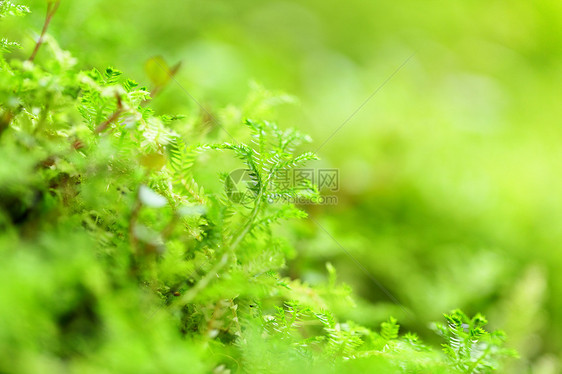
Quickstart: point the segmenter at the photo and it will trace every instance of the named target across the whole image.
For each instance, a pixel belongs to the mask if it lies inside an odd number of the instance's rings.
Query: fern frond
[[[30,13],[30,9],[27,6],[16,4],[11,1],[7,0],[2,0],[4,1],[0,1],[0,18],[8,16],[22,16],[26,14]]]

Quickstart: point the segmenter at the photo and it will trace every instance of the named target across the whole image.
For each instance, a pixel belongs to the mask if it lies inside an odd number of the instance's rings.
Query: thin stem
[[[491,345],[487,345],[486,349],[482,353],[478,359],[477,361],[473,362],[473,363],[468,369],[469,371],[467,372],[471,373],[475,372],[479,364],[481,364],[481,363],[490,351],[491,349]]]
[[[60,0],[54,1],[49,1],[47,8],[47,12],[44,24],[39,38],[36,43],[33,51],[31,55],[27,61],[33,62],[38,52],[40,47],[43,42],[50,23],[58,8],[60,4]]]
[[[184,305],[192,301],[200,291],[207,287],[207,286],[228,263],[234,251],[250,230],[257,216],[258,216],[262,201],[263,191],[261,188],[258,195],[253,209],[248,219],[240,231],[239,235],[232,241],[229,247],[222,256],[219,262],[214,265],[212,269],[191,288],[184,294],[182,298],[178,300],[177,304]]]
[[[45,108],[41,111],[41,116],[37,125],[33,130],[33,134],[35,135],[38,131],[40,129],[44,127],[47,120],[48,115],[50,107],[50,97],[49,95],[49,99],[45,105]]]
[[[107,120],[102,123],[95,128],[94,133],[98,134],[106,130],[109,125],[118,119],[119,116],[123,113],[124,109],[121,97],[117,94],[116,96],[117,100],[117,107],[116,109]]]
[[[0,135],[9,127],[10,123],[14,116],[12,112],[8,110],[6,110],[0,117]]]
[[[19,105],[15,110],[6,109],[0,116],[0,135],[10,126],[11,122],[18,113],[23,109],[23,105]]]
[[[159,65],[162,69],[166,69],[165,70],[168,75],[169,79],[166,83],[153,86],[151,90],[150,91],[150,97],[142,102],[141,105],[146,105],[151,101],[157,96],[159,95],[164,88],[169,82],[169,81],[173,79],[179,70],[181,66],[181,61],[175,65],[171,68],[163,67]]]

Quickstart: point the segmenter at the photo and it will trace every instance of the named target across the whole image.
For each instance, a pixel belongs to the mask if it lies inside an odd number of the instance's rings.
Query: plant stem
[[[47,12],[44,24],[42,30],[41,34],[35,45],[34,49],[31,55],[28,59],[28,61],[33,62],[41,45],[42,44],[50,23],[58,8],[60,4],[60,0],[56,0],[54,1],[49,1],[47,7]]]
[[[13,113],[11,111],[7,110],[0,116],[0,135],[8,128],[13,117]]]
[[[211,281],[228,263],[232,254],[237,247],[251,229],[254,222],[259,213],[262,201],[263,191],[261,188],[252,211],[248,219],[240,231],[239,235],[232,241],[229,247],[222,256],[219,262],[214,265],[212,269],[191,288],[184,294],[182,298],[178,300],[177,304],[184,305],[190,303],[200,291],[204,289]]]
[[[94,133],[98,134],[106,130],[108,126],[112,123],[117,120],[124,110],[121,97],[117,94],[116,96],[117,100],[117,107],[116,109],[107,120],[102,123],[95,128]]]

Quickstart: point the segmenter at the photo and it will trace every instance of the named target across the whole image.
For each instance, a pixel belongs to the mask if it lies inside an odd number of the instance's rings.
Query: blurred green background
[[[355,287],[360,308],[340,312],[370,326],[394,314],[405,327],[431,340],[426,324],[452,308],[487,314],[494,328],[504,328],[523,358],[509,372],[555,373],[562,369],[557,355],[562,351],[562,176],[562,60],[562,4],[559,0],[440,2],[351,0],[338,4],[319,0],[281,1],[214,0],[200,1],[64,0],[49,30],[63,48],[71,51],[86,68],[114,66],[145,85],[149,83],[142,66],[149,57],[161,54],[170,64],[182,61],[176,84],[171,84],[153,104],[160,112],[201,115],[202,111],[187,95],[184,88],[219,119],[226,104],[243,105],[253,79],[268,89],[296,96],[296,103],[279,106],[269,118],[309,133],[316,141],[309,147],[315,151],[386,80],[410,57],[409,61],[318,152],[322,160],[313,167],[340,169],[339,204],[307,207],[313,219],[329,232],[332,238],[310,220],[296,226],[297,257],[287,272],[313,283],[325,275],[324,262],[331,261],[338,270],[341,279]],[[29,32],[23,55],[31,49],[33,34],[41,30],[46,4],[44,0],[26,1],[34,13],[25,19]],[[338,245],[334,238],[412,313],[406,313],[386,296]],[[5,34],[21,35],[21,29],[10,28],[12,19],[1,23]]]

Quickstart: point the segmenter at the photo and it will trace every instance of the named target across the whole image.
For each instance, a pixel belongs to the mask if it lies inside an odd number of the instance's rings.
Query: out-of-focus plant
[[[500,333],[486,333],[480,315],[469,321],[460,311],[447,318],[451,326],[437,328],[447,341],[445,353],[422,344],[414,334],[400,336],[397,321],[391,317],[377,332],[351,321],[341,322],[330,310],[330,298],[349,296],[349,288],[337,285],[334,268],[329,266],[331,284],[313,287],[279,273],[295,252],[288,241],[275,235],[273,227],[283,220],[306,217],[305,213],[290,203],[271,203],[280,197],[316,200],[319,191],[312,184],[284,189],[272,183],[273,176],[316,159],[315,153],[295,151],[310,139],[296,130],[285,130],[265,120],[246,120],[244,142],[189,141],[179,116],[157,115],[147,102],[173,78],[178,66],[169,69],[159,58],[152,61],[147,71],[154,86],[152,93],[114,68],[79,71],[74,58],[45,33],[59,3],[50,1],[45,26],[30,58],[24,61],[4,55],[13,43],[5,41],[0,59],[0,229],[0,283],[0,372],[20,372],[216,372],[360,371],[365,367],[393,372],[491,372],[506,355]],[[197,165],[208,168],[208,176],[215,165],[202,164],[200,155],[230,150],[249,176],[242,199],[228,173],[221,176],[226,189],[206,192],[193,169]],[[3,0],[0,15],[23,14],[28,9]],[[159,66],[170,79],[163,78]]]

